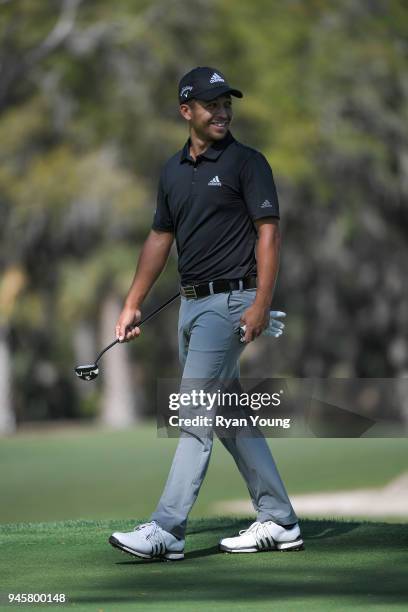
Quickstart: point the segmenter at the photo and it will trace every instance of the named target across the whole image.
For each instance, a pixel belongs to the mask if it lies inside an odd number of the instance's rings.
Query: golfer
[[[239,358],[246,345],[260,335],[267,325],[278,268],[280,240],[278,199],[270,167],[262,153],[235,140],[230,130],[232,118],[232,96],[242,99],[243,93],[229,86],[224,75],[218,69],[197,66],[181,79],[178,90],[180,115],[189,125],[189,138],[183,148],[167,161],[161,172],[156,209],[152,227],[141,252],[134,278],[116,327],[116,334],[120,341],[128,341],[140,335],[141,305],[165,266],[174,238],[177,245],[181,298],[178,332],[180,361],[183,371],[182,386],[195,379],[219,380],[239,378]],[[159,557],[171,560],[183,559],[187,518],[200,490],[209,463],[212,446],[212,435],[200,435],[193,429],[183,428],[164,491],[150,522],[138,526],[130,533],[115,532],[108,540],[112,545],[135,556],[149,559]],[[231,454],[247,485],[256,513],[256,521],[237,536],[221,539],[220,550],[233,553],[301,549],[303,544],[296,516],[264,437],[222,437],[221,442]],[[239,327],[245,325],[244,343],[240,341]]]

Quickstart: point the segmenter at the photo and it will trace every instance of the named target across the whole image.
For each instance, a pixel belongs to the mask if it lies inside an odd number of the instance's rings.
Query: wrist
[[[254,303],[256,306],[265,310],[269,310],[271,306],[272,300],[270,296],[267,296],[260,294],[257,293]]]
[[[125,308],[132,310],[140,310],[142,301],[137,299],[132,298],[130,299],[126,299],[124,305]]]

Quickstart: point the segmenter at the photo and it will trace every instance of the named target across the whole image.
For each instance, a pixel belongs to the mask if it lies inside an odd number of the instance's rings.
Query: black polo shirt
[[[178,267],[182,284],[205,282],[221,279],[237,279],[256,274],[255,244],[257,235],[254,220],[266,217],[279,217],[278,199],[271,169],[265,157],[258,151],[240,143],[228,132],[224,139],[216,142],[194,161],[189,152],[190,138],[182,150],[169,159],[163,168],[159,183],[157,203],[152,229],[175,233],[178,254]]]

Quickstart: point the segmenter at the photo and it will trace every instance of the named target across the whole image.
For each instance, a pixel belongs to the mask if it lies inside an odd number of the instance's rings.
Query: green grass
[[[246,612],[306,610],[361,610],[374,605],[376,611],[405,610],[408,594],[406,549],[408,542],[408,526],[361,522],[303,521],[302,528],[307,550],[302,552],[231,555],[217,553],[217,543],[220,537],[231,534],[248,525],[249,520],[213,519],[192,520],[189,524],[185,561],[181,562],[145,562],[126,555],[109,546],[106,541],[112,530],[130,530],[134,524],[129,521],[71,521],[63,523],[17,524],[0,526],[0,567],[3,610],[22,609],[60,610],[64,606],[6,606],[8,592],[65,593],[69,602],[66,607],[81,611],[104,611],[147,610],[168,612],[183,610],[242,610]]]
[[[102,431],[90,428],[22,434],[0,441],[0,488],[2,499],[0,506],[0,522],[39,521],[74,519],[100,519],[148,516],[157,502],[167,476],[177,439],[158,438],[155,429],[150,425],[143,425],[124,432]],[[271,447],[289,494],[382,486],[407,469],[408,439],[368,439],[280,439],[270,440]],[[247,490],[232,460],[218,441],[216,441],[208,473],[191,517],[207,517],[213,514],[212,504],[218,501],[248,498]]]

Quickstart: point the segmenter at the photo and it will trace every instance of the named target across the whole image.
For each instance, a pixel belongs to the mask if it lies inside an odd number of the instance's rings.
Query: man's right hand
[[[139,309],[130,307],[125,305],[120,315],[115,329],[117,338],[121,342],[126,342],[131,340],[139,336],[141,332],[139,327],[137,327],[137,323],[141,320],[141,312]]]

